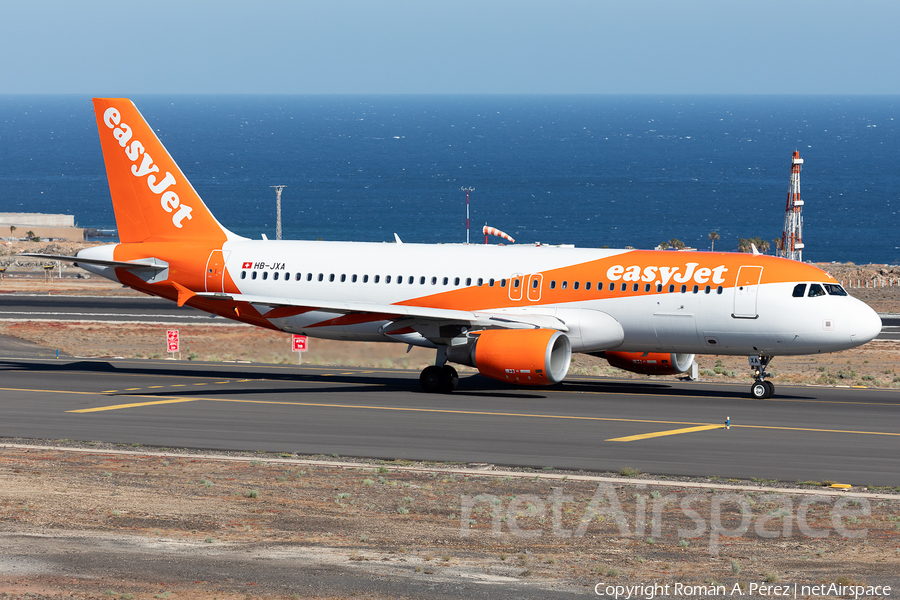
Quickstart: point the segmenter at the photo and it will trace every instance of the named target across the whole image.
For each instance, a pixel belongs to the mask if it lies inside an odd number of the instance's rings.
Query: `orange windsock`
[[[511,243],[515,243],[515,240],[510,236],[504,232],[492,227],[485,225],[483,228],[483,232],[486,237],[484,242],[487,243],[487,236],[490,235],[503,238],[507,240]]]

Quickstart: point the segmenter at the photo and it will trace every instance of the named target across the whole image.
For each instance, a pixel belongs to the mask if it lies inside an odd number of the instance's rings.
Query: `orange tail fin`
[[[203,241],[218,245],[229,239],[239,238],[218,223],[131,100],[119,98],[94,98],[93,102],[120,240],[124,243],[186,241]]]

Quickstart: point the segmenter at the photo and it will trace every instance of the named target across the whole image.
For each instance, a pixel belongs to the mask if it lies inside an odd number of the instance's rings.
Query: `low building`
[[[7,237],[17,239],[24,239],[30,231],[35,236],[45,240],[84,241],[84,229],[75,226],[74,215],[30,213],[0,213],[0,237]]]

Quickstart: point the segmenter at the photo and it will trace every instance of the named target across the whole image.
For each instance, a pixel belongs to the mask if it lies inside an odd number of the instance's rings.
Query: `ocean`
[[[275,185],[281,185],[284,239],[391,241],[396,232],[404,242],[457,243],[466,242],[466,192],[460,188],[475,188],[470,194],[471,243],[484,243],[481,227],[487,223],[513,236],[517,243],[573,244],[579,247],[651,248],[674,237],[701,250],[710,248],[709,232],[719,233],[716,250],[737,250],[738,239],[757,236],[768,241],[781,237],[793,150],[804,159],[801,181],[804,224],[804,260],[900,264],[900,146],[898,96],[134,96],[135,102],[211,210],[226,227],[250,238],[275,237]],[[88,96],[24,96],[0,95],[0,212],[73,213],[79,226],[104,229],[115,227],[91,100]]]

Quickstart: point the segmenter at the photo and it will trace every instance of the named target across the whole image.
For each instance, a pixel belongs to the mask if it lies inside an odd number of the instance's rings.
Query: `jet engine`
[[[567,336],[558,331],[550,329],[495,329],[473,332],[468,344],[448,347],[447,360],[461,364],[476,367],[482,375],[501,381],[523,385],[550,385],[562,381],[567,374],[571,358],[571,344]]]
[[[690,369],[694,359],[694,354],[627,352],[606,351],[592,355],[604,357],[612,366],[625,370],[642,374],[655,375],[667,375],[683,373]]]

